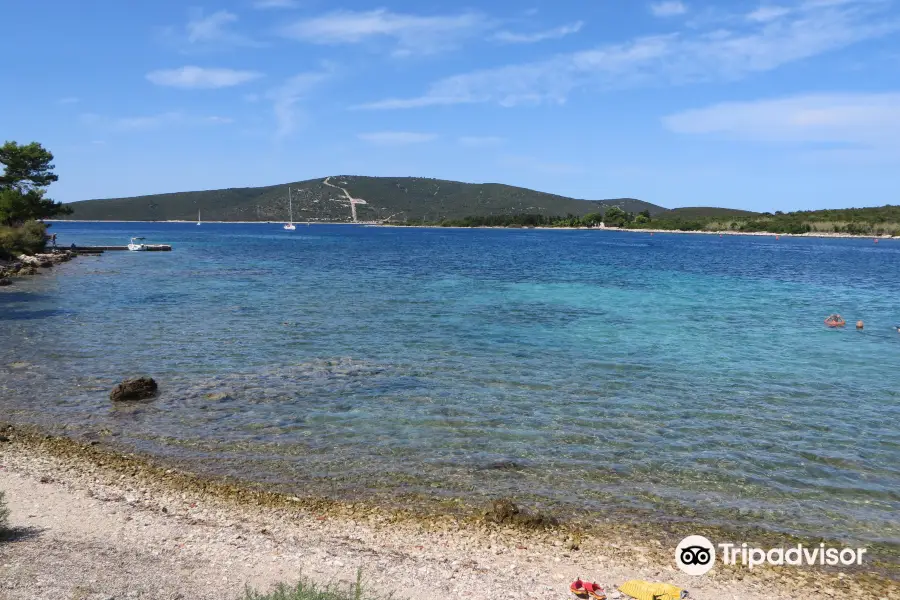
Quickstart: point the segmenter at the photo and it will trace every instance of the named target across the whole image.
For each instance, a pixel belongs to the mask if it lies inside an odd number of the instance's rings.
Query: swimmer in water
[[[859,330],[863,330],[864,326],[864,322],[862,320],[858,320],[856,324],[856,329]]]

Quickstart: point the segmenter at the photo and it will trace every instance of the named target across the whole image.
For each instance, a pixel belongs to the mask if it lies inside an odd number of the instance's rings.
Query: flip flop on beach
[[[584,583],[580,578],[579,578],[570,584],[570,591],[577,596],[581,598],[588,598],[589,596]]]
[[[570,591],[580,598],[592,598],[596,600],[605,600],[606,596],[602,587],[595,583],[585,582],[579,578],[570,585]]]
[[[596,583],[583,582],[583,588],[587,591],[588,595],[596,600],[606,600],[605,590]]]

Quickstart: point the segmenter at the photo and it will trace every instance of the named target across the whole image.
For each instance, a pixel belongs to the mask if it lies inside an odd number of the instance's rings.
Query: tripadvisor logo
[[[677,567],[687,574],[698,576],[709,572],[715,564],[717,547],[721,552],[721,561],[727,565],[745,565],[750,569],[765,564],[778,566],[782,565],[799,566],[826,565],[830,566],[843,565],[861,565],[866,548],[841,548],[827,547],[823,542],[817,547],[806,547],[801,544],[787,548],[773,548],[768,550],[750,547],[746,544],[722,543],[715,545],[705,536],[693,535],[685,538],[676,546],[675,557]]]
[[[712,542],[704,536],[692,535],[683,539],[676,548],[675,554],[676,564],[680,570],[688,574],[697,576],[705,574],[712,569],[715,563],[715,548]]]

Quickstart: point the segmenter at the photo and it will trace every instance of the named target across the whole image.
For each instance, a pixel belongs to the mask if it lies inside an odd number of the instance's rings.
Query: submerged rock
[[[559,524],[558,520],[553,516],[539,513],[535,514],[521,509],[510,499],[503,498],[496,500],[488,507],[483,516],[485,521],[501,525],[513,525],[528,528],[543,528],[554,527]]]
[[[3,277],[1,278],[0,279],[0,287],[12,285],[12,280],[8,278],[4,277]]]
[[[156,395],[158,386],[154,379],[150,377],[139,377],[141,378],[127,379],[116,385],[110,393],[110,400],[114,402],[121,401],[148,399]]]
[[[498,499],[493,502],[486,512],[485,516],[487,520],[500,524],[511,521],[521,512],[518,506],[509,499]]]

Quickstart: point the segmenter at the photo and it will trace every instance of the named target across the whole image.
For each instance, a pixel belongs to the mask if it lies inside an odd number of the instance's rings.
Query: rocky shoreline
[[[66,597],[87,589],[103,598],[237,598],[245,584],[267,589],[279,581],[290,582],[302,574],[324,583],[353,579],[359,567],[373,592],[402,598],[439,597],[485,600],[499,595],[552,600],[568,596],[567,584],[578,577],[594,580],[607,589],[610,599],[626,598],[614,588],[630,578],[667,582],[689,589],[694,600],[786,600],[801,597],[848,599],[900,598],[900,583],[875,573],[825,571],[812,568],[744,568],[719,566],[703,577],[690,577],[675,569],[672,542],[652,526],[626,526],[606,523],[590,530],[515,522],[515,506],[498,502],[477,519],[464,520],[446,515],[423,515],[361,504],[289,496],[246,485],[199,476],[155,462],[150,457],[116,451],[96,442],[49,436],[39,430],[20,426],[0,426],[0,484],[13,511],[12,524],[24,536],[14,544],[0,544],[0,596],[12,599]]]
[[[8,286],[13,284],[15,279],[40,274],[45,270],[50,269],[56,265],[66,262],[74,258],[78,254],[70,250],[57,249],[59,250],[32,255],[20,255],[17,259],[10,261],[0,261],[0,286]]]

